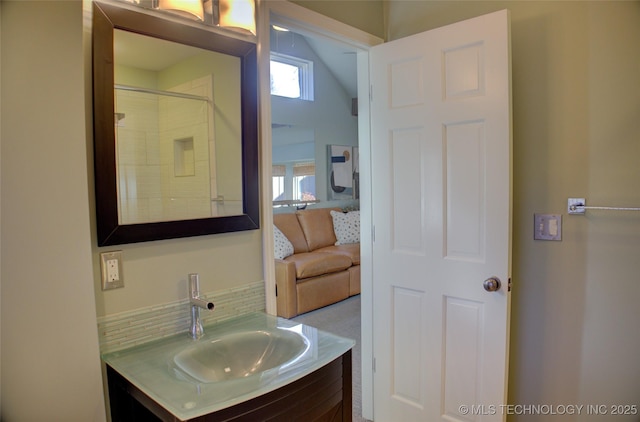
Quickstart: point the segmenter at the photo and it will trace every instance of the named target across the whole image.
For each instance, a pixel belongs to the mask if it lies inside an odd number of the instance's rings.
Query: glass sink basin
[[[310,342],[302,335],[294,331],[283,329],[275,329],[268,331],[259,330],[241,332],[229,334],[191,346],[175,355],[174,362],[177,367],[193,378],[203,383],[212,383],[240,379],[277,371],[284,366],[288,366],[304,353]]]

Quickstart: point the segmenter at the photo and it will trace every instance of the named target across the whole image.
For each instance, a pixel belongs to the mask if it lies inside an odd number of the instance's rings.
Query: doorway
[[[262,68],[268,65],[270,58],[271,25],[275,23],[304,35],[329,41],[349,49],[355,54],[357,73],[357,96],[368,101],[359,101],[358,124],[359,167],[361,180],[359,200],[361,215],[361,227],[371,227],[371,181],[370,154],[369,104],[368,51],[372,46],[384,43],[382,39],[292,3],[284,2],[265,2],[259,36],[261,43],[259,62]],[[362,375],[362,402],[363,418],[372,419],[373,415],[372,302],[372,234],[367,229],[361,233],[361,267]],[[263,227],[270,227],[273,220],[272,193],[272,113],[270,101],[261,101],[262,173],[262,209]],[[276,313],[274,254],[273,247],[273,230],[263,230],[266,311],[272,314]],[[268,72],[260,72],[261,98],[270,98]]]
[[[373,411],[373,367],[377,366],[376,377],[382,401],[386,403],[387,393],[421,413],[421,420],[429,411],[429,420],[441,413],[441,403],[447,403],[447,414],[457,414],[455,403],[473,403],[485,396],[484,402],[503,403],[506,396],[505,372],[507,359],[509,283],[502,288],[499,279],[509,280],[510,192],[510,65],[508,11],[499,11],[391,42],[372,49],[372,44],[358,50],[358,93],[369,100],[369,58],[374,59],[372,93],[378,119],[371,119],[368,100],[360,106],[361,192],[361,231],[363,416],[370,418]],[[433,293],[434,306],[425,306],[425,290],[417,287],[397,287],[391,292],[386,281],[398,279],[397,274],[375,272],[377,295],[386,305],[373,311],[373,239],[375,231],[373,215],[373,133],[376,137],[376,221],[382,229],[401,228],[393,244],[388,230],[381,230],[378,244],[423,256],[426,252],[448,263],[446,279],[465,283],[446,282],[446,286],[459,290]],[[488,97],[499,99],[493,103],[494,108],[480,107],[470,111],[468,107],[443,107],[449,114],[436,114],[442,122],[431,124],[433,113],[417,116],[420,120],[407,129],[400,123],[390,123],[393,116],[406,116],[406,107],[416,105],[428,110],[441,103],[466,105]],[[436,211],[425,214],[419,206],[409,207],[413,219],[396,218],[407,214],[403,208],[388,212],[389,205],[415,204],[410,188],[417,181],[439,185],[420,192],[419,205],[429,204]],[[389,254],[384,255],[383,266],[405,271],[402,279],[412,281],[414,274],[427,274],[430,270],[387,263]],[[446,359],[423,360],[421,351],[427,343],[438,357],[447,340]],[[428,378],[433,361],[450,379],[444,384],[440,376]],[[389,414],[382,412],[382,419],[397,420],[406,408],[394,407]],[[476,346],[476,353],[462,365],[464,350],[470,350],[462,343]],[[385,51],[408,55],[380,64]],[[394,192],[402,195],[399,202],[386,188],[394,181],[399,183]],[[377,365],[372,360],[374,324],[376,328]],[[437,285],[445,276],[426,277],[430,283]],[[381,114],[388,105],[403,112]],[[486,272],[499,275],[479,284]],[[476,368],[486,367],[485,363],[492,366],[482,377]],[[380,268],[380,248],[376,248],[376,270]],[[390,151],[389,146],[402,144],[411,147]],[[310,27],[303,14],[293,19]],[[414,335],[415,315],[419,315],[418,336]],[[412,90],[412,86],[429,87],[429,96],[422,90]],[[386,171],[391,161],[400,173]],[[443,369],[448,363],[450,368],[468,368],[457,372]],[[417,373],[413,368],[407,361],[422,365]],[[496,329],[484,329],[493,321],[498,321]],[[446,155],[433,147],[448,146]],[[401,390],[386,391],[384,386],[396,386]],[[427,309],[440,318],[427,318]],[[426,217],[432,217],[430,226],[422,223]],[[378,125],[375,132],[370,131],[370,122]],[[425,179],[424,167],[433,170]],[[399,89],[388,90],[390,81]],[[437,78],[443,70],[446,78]],[[423,266],[428,260],[417,260]],[[425,121],[433,126],[425,129]],[[388,135],[396,136],[389,143]],[[409,352],[396,354],[397,349]],[[397,294],[387,301],[390,293]]]

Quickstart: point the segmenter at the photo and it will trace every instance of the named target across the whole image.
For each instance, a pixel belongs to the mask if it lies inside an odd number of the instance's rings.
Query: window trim
[[[274,61],[285,64],[297,67],[299,70],[300,97],[293,99],[297,99],[309,101],[314,101],[314,84],[313,61],[280,53],[276,52],[270,52],[270,61]],[[284,98],[292,98],[278,95],[271,92],[271,95],[278,96]]]

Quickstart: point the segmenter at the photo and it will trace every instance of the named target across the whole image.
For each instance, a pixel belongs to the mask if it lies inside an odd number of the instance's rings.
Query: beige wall
[[[509,401],[513,403],[584,404],[616,403],[638,404],[640,400],[640,340],[637,327],[640,323],[640,292],[638,251],[640,247],[640,214],[590,211],[586,216],[568,216],[566,212],[567,197],[586,197],[590,204],[640,206],[640,118],[640,93],[638,76],[640,72],[640,2],[472,2],[390,1],[387,38],[394,39],[500,9],[510,8],[512,37],[514,157],[513,296]],[[533,241],[533,213],[563,213],[563,240],[559,242]],[[566,415],[556,417],[561,421],[578,420]],[[511,420],[540,420],[522,416]],[[619,419],[637,421],[637,417]]]
[[[254,230],[245,232],[143,243],[106,248],[94,248],[97,316],[104,316],[164,303],[172,302],[186,298],[188,290],[187,283],[187,274],[194,272],[200,273],[201,292],[208,292],[226,289],[262,280],[262,251],[260,230]],[[125,288],[101,292],[99,285],[99,251],[123,250]]]
[[[640,242],[640,214],[611,216],[607,213],[591,213],[586,222],[585,260],[582,264],[585,272],[584,325],[582,343],[580,396],[583,401],[593,403],[605,396],[611,401],[640,404],[640,306],[640,264],[638,257]],[[588,51],[588,108],[589,130],[587,153],[587,172],[588,188],[585,195],[594,204],[619,204],[640,207],[640,118],[640,8],[640,1],[625,3],[593,3],[588,9],[589,46]]]
[[[292,2],[316,12],[348,24],[354,27],[384,39],[384,0],[352,0],[348,1],[340,0],[290,0]]]
[[[2,358],[2,421],[43,421],[51,419],[73,421],[100,421],[105,419],[92,280],[91,243],[86,139],[82,7],[80,2],[2,1],[1,87],[1,202]]]

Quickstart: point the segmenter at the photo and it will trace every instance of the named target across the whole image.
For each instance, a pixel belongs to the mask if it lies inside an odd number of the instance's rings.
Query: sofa
[[[360,293],[360,274],[359,211],[343,212],[338,208],[318,208],[316,209],[299,210],[294,213],[274,214],[274,230],[276,257],[275,263],[276,277],[277,311],[278,316],[289,318],[335,303]]]

